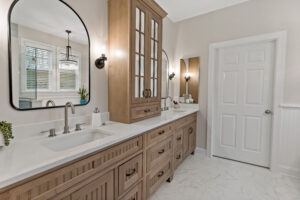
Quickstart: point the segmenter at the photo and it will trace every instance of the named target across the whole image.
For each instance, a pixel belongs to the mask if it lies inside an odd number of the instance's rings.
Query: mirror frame
[[[168,55],[164,49],[162,49],[162,54],[166,54],[165,55],[167,59],[167,79],[166,77],[167,83],[167,89],[166,93],[167,91],[167,96],[165,97],[161,96],[161,99],[167,99],[169,96],[169,82],[170,84],[169,74],[170,68],[169,70],[170,66],[170,63]]]
[[[40,107],[24,109],[21,109],[15,106],[13,102],[13,94],[12,65],[12,59],[11,38],[11,16],[13,9],[17,3],[22,0],[14,0],[11,5],[9,9],[8,16],[8,57],[9,77],[9,84],[10,90],[9,88],[10,103],[13,108],[19,111],[41,110],[46,109],[50,109],[61,108],[66,107],[63,105],[59,106],[47,107]],[[73,11],[74,13],[79,19],[84,27],[85,30],[87,35],[88,41],[88,67],[89,67],[88,71],[88,75],[89,81],[88,79],[89,91],[89,98],[86,104],[77,104],[73,106],[85,106],[89,104],[91,100],[91,57],[90,53],[91,53],[90,49],[91,47],[90,42],[90,38],[88,30],[84,22],[77,12],[69,5],[65,2],[62,0],[56,0],[59,2],[63,4]]]

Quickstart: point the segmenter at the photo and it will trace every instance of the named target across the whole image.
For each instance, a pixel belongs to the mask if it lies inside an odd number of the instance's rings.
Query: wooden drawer
[[[103,169],[111,166],[117,162],[132,155],[140,150],[142,150],[143,144],[142,136],[137,137],[98,153],[79,161],[62,168],[57,167],[55,170],[47,174],[13,189],[9,191],[10,196],[9,200],[29,199],[42,200],[47,199],[57,194],[62,192],[76,184],[88,178],[89,177],[101,172]]]
[[[142,200],[142,198],[143,194],[142,196],[143,191],[142,186],[142,182],[140,183],[131,190],[122,198],[119,200]]]
[[[135,184],[142,178],[143,174],[142,170],[143,168],[143,163],[142,154],[140,154],[140,155],[128,161],[119,167],[118,171],[119,181],[119,195],[121,195],[129,188]]]
[[[151,170],[152,168],[165,162],[167,159],[172,157],[173,151],[173,146],[172,137],[167,138],[167,139],[147,150],[147,156],[146,154],[147,162],[147,172]]]
[[[183,145],[183,129],[176,130],[176,133],[174,135],[174,151],[177,152],[177,151],[182,149]]]
[[[177,168],[181,163],[183,160],[183,150],[182,149],[174,153],[174,169],[178,169]]]
[[[146,144],[147,146],[151,146],[160,142],[166,138],[172,135],[173,131],[173,124],[169,124],[162,126],[151,131],[146,134]]]
[[[153,170],[147,177],[147,188],[146,186],[147,195],[148,199],[160,186],[160,185],[168,179],[169,179],[172,174],[172,162],[171,160],[167,160],[167,161],[158,165],[160,167],[156,169],[158,170]]]
[[[88,179],[92,179],[92,181],[88,180],[82,182],[76,185],[67,191],[56,196],[56,197],[46,200],[114,200],[114,175],[113,170],[100,177],[96,177],[99,175],[96,175]],[[27,200],[31,199],[30,197],[29,199],[25,199]],[[41,199],[44,200],[46,199]]]
[[[183,127],[197,120],[197,113],[196,113],[189,115],[183,118],[176,121],[175,123],[175,127],[178,129]]]
[[[159,114],[160,114],[161,110],[161,104],[153,104],[151,105],[143,106],[139,107],[135,107],[131,108],[131,120],[135,121],[148,117],[153,116]]]

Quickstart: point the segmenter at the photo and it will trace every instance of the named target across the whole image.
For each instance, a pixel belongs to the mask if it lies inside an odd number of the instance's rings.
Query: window
[[[22,93],[31,92],[36,90],[39,92],[78,92],[81,82],[80,66],[81,64],[81,54],[78,52],[72,52],[72,60],[76,60],[77,63],[65,65],[59,61],[65,57],[65,49],[63,48],[25,39],[22,39],[22,55],[21,72],[20,77],[21,83]]]
[[[25,57],[26,79],[26,86],[27,90],[33,90],[37,88],[37,89],[44,90],[49,90],[50,83],[51,63],[51,59],[52,55],[51,51],[39,48],[29,46],[25,46]]]
[[[71,59],[77,61],[77,63],[67,64],[63,64],[59,61],[59,70],[58,68],[59,74],[59,89],[62,90],[70,90],[77,91],[79,88],[79,68],[80,60],[78,56],[72,56]],[[59,56],[59,60],[60,60],[63,58],[65,58],[65,53],[60,53]]]

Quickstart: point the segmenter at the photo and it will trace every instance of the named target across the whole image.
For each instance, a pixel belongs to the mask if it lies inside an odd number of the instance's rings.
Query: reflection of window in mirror
[[[22,45],[22,49],[24,49],[24,59],[21,60],[21,70],[20,77],[22,85],[22,92],[32,91],[36,89],[40,92],[78,92],[81,82],[80,70],[81,58],[80,53],[75,51],[72,52],[72,60],[76,60],[78,63],[65,64],[59,61],[65,57],[65,49],[47,44],[43,44],[39,42],[35,41],[31,41],[23,39]]]

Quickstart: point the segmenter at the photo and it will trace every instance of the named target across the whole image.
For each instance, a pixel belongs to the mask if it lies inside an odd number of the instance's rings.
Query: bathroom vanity
[[[7,174],[0,175],[0,200],[43,200],[47,199],[56,200],[81,200],[85,199],[108,200],[134,200],[149,199],[154,192],[166,181],[171,181],[175,170],[185,158],[194,152],[196,145],[196,125],[198,106],[194,105],[179,111],[166,111],[160,116],[132,124],[109,123],[105,126],[93,131],[97,134],[106,134],[105,137],[76,146],[68,147],[68,141],[87,133],[72,133],[68,135],[59,135],[55,138],[44,138],[27,139],[19,144],[15,144],[0,153],[8,155],[0,158],[0,163],[5,162],[4,166],[7,170]],[[34,148],[36,153],[23,160],[22,155],[27,153],[28,149]],[[65,146],[60,146],[59,141],[64,141]],[[2,160],[11,156],[10,160]],[[31,144],[30,148],[26,143]]]

